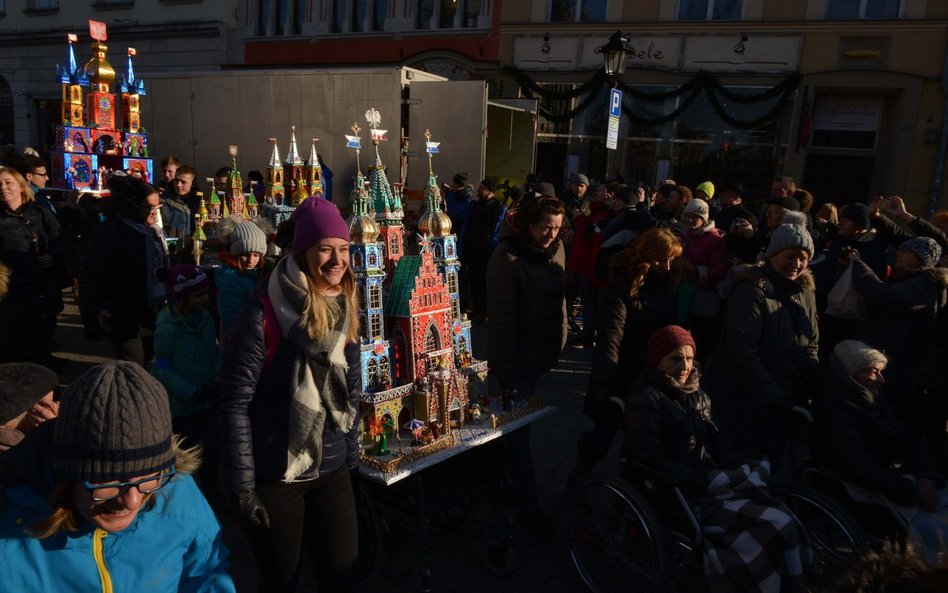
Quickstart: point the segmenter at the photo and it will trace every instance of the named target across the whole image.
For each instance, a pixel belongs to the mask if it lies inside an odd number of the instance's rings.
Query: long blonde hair
[[[301,319],[302,323],[306,326],[309,337],[315,341],[322,339],[330,333],[337,322],[341,313],[340,307],[334,298],[324,296],[317,290],[316,281],[306,265],[305,252],[295,256],[296,263],[307,279],[308,288]],[[359,342],[359,313],[358,292],[355,277],[349,265],[347,267],[339,286],[346,303],[346,314],[348,318],[348,329],[346,337],[349,343]]]
[[[630,243],[625,249],[614,256],[610,262],[609,277],[614,286],[623,291],[627,291],[630,296],[635,297],[643,285],[648,274],[651,270],[653,263],[679,257],[683,252],[682,244],[672,232],[663,228],[654,228],[648,230]]]
[[[73,493],[75,482],[60,480],[55,483],[48,499],[53,510],[50,515],[30,526],[28,533],[38,539],[48,539],[63,531],[71,533],[77,532],[81,515],[76,507]],[[201,462],[201,447],[183,448],[183,437],[174,434],[172,445],[175,456],[175,469],[177,474],[190,474],[196,472]],[[143,511],[147,511],[153,508],[156,502],[155,498],[160,492],[146,500]]]

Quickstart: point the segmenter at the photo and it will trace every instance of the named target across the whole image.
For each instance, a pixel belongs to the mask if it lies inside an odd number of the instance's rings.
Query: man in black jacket
[[[505,212],[503,205],[497,200],[494,193],[497,188],[497,180],[489,177],[481,182],[477,191],[478,199],[470,204],[462,235],[463,250],[461,254],[461,263],[467,270],[471,294],[471,320],[476,323],[482,323],[486,320],[487,304],[487,263],[499,240],[499,233]]]

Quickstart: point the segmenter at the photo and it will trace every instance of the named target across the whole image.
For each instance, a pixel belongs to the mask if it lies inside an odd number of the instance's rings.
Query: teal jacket
[[[174,306],[167,306],[158,313],[154,338],[155,360],[152,373],[164,386],[169,394],[172,417],[191,415],[213,407],[215,400],[200,398],[200,388],[218,382],[221,366],[221,356],[217,341],[217,334],[214,320],[210,312],[205,311],[194,319],[188,319],[182,316]]]
[[[0,591],[54,591],[58,593],[120,592],[163,593],[235,593],[235,586],[228,572],[227,551],[221,540],[221,529],[212,511],[190,476],[181,473],[156,494],[154,508],[141,510],[132,525],[120,532],[107,533],[83,521],[76,533],[62,532],[42,541],[26,533],[26,528],[52,513],[47,499],[28,486],[16,486],[5,489],[5,504],[0,514]]]
[[[259,265],[251,271],[243,272],[233,267],[225,265],[217,269],[215,275],[215,284],[217,288],[217,304],[223,333],[229,332],[238,315],[257,286]]]

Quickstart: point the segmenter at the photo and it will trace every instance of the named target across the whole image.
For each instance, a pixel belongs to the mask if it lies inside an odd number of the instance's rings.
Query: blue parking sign
[[[623,95],[622,91],[618,89],[611,89],[609,111],[609,115],[613,117],[621,117],[621,110]]]

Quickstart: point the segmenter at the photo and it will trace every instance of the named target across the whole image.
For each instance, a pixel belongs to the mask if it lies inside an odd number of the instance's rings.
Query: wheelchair
[[[590,590],[596,593],[660,593],[671,590],[700,590],[704,581],[702,557],[704,543],[702,529],[681,489],[653,470],[629,460],[623,460],[625,478],[593,474],[582,481],[572,491],[568,511],[568,533],[571,557],[580,576]],[[796,484],[773,484],[770,489],[771,495],[783,502],[793,515],[801,534],[801,541],[811,553],[804,553],[806,578],[809,585],[831,581],[859,559],[866,544],[862,530],[852,517],[832,499],[804,485]]]

